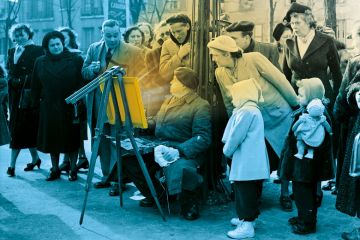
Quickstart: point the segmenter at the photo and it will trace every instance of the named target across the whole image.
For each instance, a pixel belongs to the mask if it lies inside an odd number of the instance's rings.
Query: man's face
[[[170,93],[175,97],[180,98],[186,94],[188,91],[189,93],[189,89],[185,86],[177,79],[175,75],[174,76],[171,82],[170,83]]]
[[[239,32],[226,32],[226,35],[230,37],[236,41],[237,46],[244,50],[250,45],[250,41],[251,39],[249,35],[244,36],[243,37],[242,32],[238,31]]]
[[[105,26],[102,32],[103,38],[107,47],[113,49],[117,47],[120,43],[120,36],[121,38],[120,29],[118,26],[111,27]]]
[[[188,31],[190,28],[189,24],[183,23],[173,23],[175,24],[171,24],[170,27],[169,27],[172,34],[175,38],[180,44],[183,44],[187,36]]]
[[[170,34],[169,27],[167,26],[163,26],[159,28],[158,31],[157,36],[156,34],[157,40],[162,39],[164,41],[165,41],[169,38]]]

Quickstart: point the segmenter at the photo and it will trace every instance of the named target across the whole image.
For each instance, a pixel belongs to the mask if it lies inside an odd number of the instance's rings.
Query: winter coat
[[[80,124],[73,124],[74,116],[74,108],[72,104],[66,104],[65,99],[83,86],[83,80],[81,74],[83,60],[78,54],[70,53],[66,48],[61,55],[54,57],[48,54],[37,59],[34,69],[32,86],[32,96],[34,104],[40,106],[39,129],[37,139],[37,148],[41,151],[47,153],[68,153],[76,151],[80,145]]]
[[[244,53],[253,52],[258,52],[265,56],[272,64],[280,70],[282,70],[279,63],[279,52],[277,46],[269,43],[265,43],[254,41],[256,40],[252,40],[249,46],[249,47],[244,50]]]
[[[269,162],[265,145],[264,130],[264,122],[260,111],[256,105],[249,102],[238,110],[235,110],[227,123],[222,140],[225,143],[224,148],[224,155],[232,159],[229,180],[232,181],[249,181],[269,178],[270,171]]]
[[[237,67],[235,70],[236,79],[233,73],[228,69],[223,67],[217,68],[215,73],[217,81],[219,84],[224,103],[229,117],[231,116],[233,108],[234,108],[231,102],[232,98],[229,92],[228,87],[233,85],[233,83],[251,78],[255,78],[260,86],[264,100],[264,102],[259,104],[260,110],[264,119],[265,137],[268,141],[278,156],[279,156],[283,147],[284,141],[289,131],[292,122],[291,115],[291,106],[294,107],[298,105],[297,101],[297,97],[294,90],[285,77],[268,59],[261,54],[256,52],[242,54],[244,55],[237,60]]]
[[[187,159],[195,159],[198,163],[199,167],[204,161],[203,154],[209,147],[211,143],[211,116],[209,103],[205,100],[199,97],[195,92],[190,95],[187,95],[184,99],[175,103],[170,103],[171,98],[165,100],[156,117],[156,121],[155,136],[160,139],[172,142],[172,147],[178,148],[180,155]]]
[[[344,148],[345,152],[344,157],[343,164],[339,181],[338,192],[336,203],[336,207],[338,210],[351,216],[356,216],[360,217],[360,178],[350,177],[349,172],[351,158],[352,148],[355,136],[360,132],[360,117],[359,110],[356,104],[354,95],[360,88],[360,55],[351,59],[345,71],[343,81],[340,88],[339,95],[337,96],[334,108],[334,116],[336,120],[344,126],[343,133],[346,136],[340,147]]]
[[[286,139],[280,160],[280,164],[278,172],[281,179],[285,180],[289,180],[301,182],[306,182],[310,183],[332,179],[334,176],[335,167],[333,158],[332,141],[331,137],[327,131],[325,134],[325,138],[322,144],[318,147],[314,148],[314,155],[313,159],[304,158],[299,159],[293,155],[297,153],[297,145],[296,147],[297,140],[295,136],[293,131],[291,130],[288,135]],[[294,121],[295,122],[298,120],[304,110],[302,108],[293,113]],[[331,123],[329,115],[326,113],[326,118],[329,123]]]
[[[180,48],[180,45],[175,42],[174,41],[174,40],[170,38],[163,43],[161,52],[160,63],[159,72],[165,81],[169,82],[172,80],[175,69],[179,67],[190,67],[190,56],[188,55],[182,59],[181,60],[177,54]]]
[[[140,78],[146,71],[143,58],[141,49],[139,48],[123,42],[121,42],[119,46],[115,49],[109,64],[107,68],[111,68],[113,66],[120,66],[126,70],[126,76],[132,77],[136,77]],[[104,41],[100,41],[90,45],[82,68],[82,75],[86,82],[93,80],[100,74],[96,74],[91,70],[90,66],[93,61],[100,61],[101,73],[105,71],[106,69],[105,57],[106,53],[106,46]],[[101,97],[101,93],[98,87],[97,89],[87,95],[87,117],[88,123],[92,131],[95,128],[97,115],[99,102]],[[94,112],[96,116],[92,116]]]
[[[9,128],[11,137],[10,148],[19,149],[36,147],[36,140],[38,128],[38,108],[20,109],[18,107],[22,89],[31,89],[32,76],[35,60],[40,56],[44,54],[42,47],[34,45],[26,45],[24,51],[18,60],[16,64],[14,64],[14,58],[15,48],[9,49],[8,54],[6,67],[8,71],[9,97],[9,103],[10,117]]]
[[[4,75],[0,74],[0,146],[6,144],[10,143],[10,136],[8,127],[7,116],[7,106],[6,108],[7,102],[8,91],[7,86],[7,82]]]
[[[340,61],[333,37],[331,37],[316,31],[315,35],[302,59],[298,50],[296,37],[286,40],[285,56],[283,68],[283,71],[287,78],[291,83],[297,93],[296,81],[307,78],[317,77],[321,80],[325,88],[325,96],[330,99],[330,108],[331,110],[336,98],[342,80],[342,76],[340,66]],[[329,68],[333,78],[330,79],[328,72]],[[329,80],[333,80],[333,87],[332,87]]]

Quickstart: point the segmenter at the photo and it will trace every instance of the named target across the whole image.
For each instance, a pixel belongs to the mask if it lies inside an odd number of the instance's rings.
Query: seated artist
[[[198,168],[205,162],[204,153],[209,147],[211,143],[211,123],[210,106],[208,102],[200,97],[196,92],[198,85],[198,79],[195,72],[189,68],[184,67],[180,67],[175,70],[173,79],[171,83],[170,91],[171,95],[165,100],[155,118],[155,122],[149,122],[149,125],[155,125],[155,138],[166,141],[169,144],[161,149],[163,159],[166,161],[178,160],[163,168],[169,195],[180,194],[181,212],[185,219],[192,220],[199,218],[198,196],[199,198],[199,187],[202,183],[202,177],[198,173]],[[123,173],[131,179],[146,198],[140,201],[140,206],[145,207],[152,207],[155,203],[140,167],[136,158],[123,158]],[[159,180],[155,178],[155,173],[162,168],[159,165],[154,159],[154,153],[142,155],[154,185],[159,198],[165,197],[164,191],[160,184]]]

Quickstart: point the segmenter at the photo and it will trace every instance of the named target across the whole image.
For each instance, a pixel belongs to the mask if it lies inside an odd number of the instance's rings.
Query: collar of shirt
[[[303,58],[311,42],[315,36],[315,30],[313,29],[311,29],[309,33],[303,38],[299,37],[297,37],[297,42],[300,56]]]

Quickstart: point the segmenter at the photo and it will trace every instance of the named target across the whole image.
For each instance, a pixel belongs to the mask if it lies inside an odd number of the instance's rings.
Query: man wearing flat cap
[[[191,48],[190,44],[191,28],[191,22],[190,18],[186,15],[182,14],[178,14],[170,17],[165,21],[169,27],[170,31],[170,38],[163,43],[161,53],[160,61],[159,72],[164,79],[169,82],[171,81],[174,73],[174,70],[178,67],[190,67],[190,54]]]
[[[253,35],[254,23],[249,21],[241,21],[239,22],[235,22],[226,28],[226,34],[235,40],[237,44],[237,46],[243,49],[244,53],[253,52],[259,52],[267,58],[280,70],[281,69],[278,61],[279,57],[278,51],[275,45],[269,43],[265,43],[259,42],[253,39]]]
[[[162,169],[165,177],[165,181],[169,195],[180,194],[181,212],[185,219],[192,220],[199,218],[198,198],[199,192],[199,187],[202,183],[202,177],[198,174],[198,170],[205,162],[204,153],[209,147],[211,143],[211,121],[210,106],[208,102],[195,93],[199,83],[195,72],[191,69],[187,67],[179,67],[174,72],[174,76],[171,82],[170,91],[171,95],[165,100],[155,118],[154,122],[149,122],[149,126],[155,126],[155,138],[167,142],[162,144],[161,153],[166,162],[174,162]],[[140,206],[145,207],[150,207],[154,205],[154,201],[151,194],[137,160],[127,158],[123,160],[125,174],[130,177],[140,191],[146,198],[140,201]],[[156,172],[161,169],[157,162],[157,151],[155,148],[155,162],[154,159],[154,153],[142,155],[145,161],[159,198],[164,200],[164,193],[158,181],[155,177]]]

